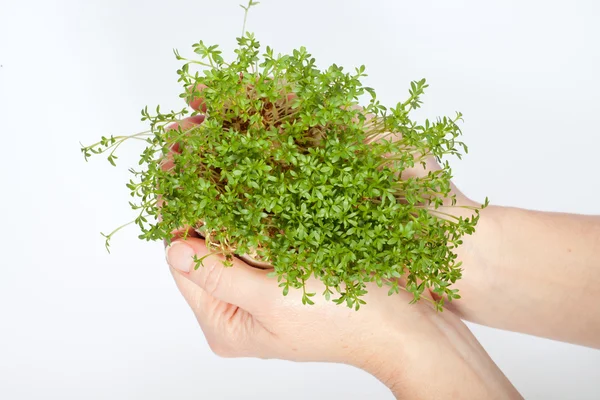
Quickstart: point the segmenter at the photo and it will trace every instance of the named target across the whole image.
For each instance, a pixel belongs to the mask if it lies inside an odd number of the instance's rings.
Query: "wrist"
[[[486,398],[509,399],[522,399],[520,395],[491,359],[462,321],[450,311],[436,312],[431,308],[420,314],[413,327],[404,327],[405,333],[400,341],[371,357],[362,369],[371,374],[388,387],[396,398],[422,399],[441,398],[479,399]]]
[[[408,339],[407,337],[382,351],[371,348],[371,352],[358,367],[364,370],[373,376],[386,386],[397,399],[408,399],[453,398],[451,392],[461,388],[464,384],[459,377],[464,373],[455,366],[448,370],[448,365],[452,363],[454,356],[446,341],[446,336],[443,330],[438,333],[433,325],[428,323],[431,327],[431,333],[424,332],[414,327],[407,328],[412,332],[413,339]],[[449,375],[455,380],[456,389],[441,378],[442,374]]]
[[[465,325],[451,311],[437,312],[428,304],[423,302],[409,305],[407,310],[399,310],[403,315],[402,319],[389,320],[379,328],[377,334],[353,353],[354,359],[350,364],[369,373],[389,388],[396,398],[424,399],[437,398],[453,398],[453,393],[463,393],[462,389],[467,388],[474,393],[481,394],[486,388],[467,361],[482,354],[472,354],[474,346],[477,342]],[[467,397],[463,398],[486,398],[486,396]]]
[[[412,380],[408,378],[411,373],[411,363],[408,361],[405,349],[405,340],[401,339],[387,346],[379,346],[371,347],[360,356],[360,361],[352,364],[354,366],[368,373],[374,377],[387,387],[396,398],[400,398],[405,393],[414,391],[411,387],[413,384]],[[408,397],[413,398],[417,399],[417,397]]]
[[[482,316],[474,315],[482,309],[481,304],[486,302],[490,296],[494,295],[494,267],[498,260],[504,258],[507,254],[501,254],[499,245],[502,241],[502,222],[506,211],[505,207],[490,205],[479,212],[479,220],[473,233],[462,238],[462,243],[455,251],[457,261],[461,262],[462,274],[461,278],[456,281],[454,288],[458,289],[461,299],[455,300],[450,303],[446,303],[447,308],[466,320],[473,321]]]

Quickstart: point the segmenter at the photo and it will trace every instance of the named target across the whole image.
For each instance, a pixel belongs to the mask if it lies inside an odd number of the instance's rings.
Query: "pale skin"
[[[412,295],[404,292],[390,297],[385,287],[369,286],[365,305],[357,312],[315,296],[315,306],[301,305],[301,292],[292,290],[284,297],[274,278],[267,277],[267,271],[255,268],[236,258],[232,268],[222,267],[220,255],[211,255],[204,262],[204,267],[194,269],[193,255],[201,257],[209,253],[202,239],[197,237],[176,240],[166,250],[167,260],[176,283],[196,317],[210,347],[217,355],[225,357],[250,357],[343,363],[365,370],[387,385],[397,399],[518,399],[522,397],[494,363],[461,319],[497,328],[526,333],[596,348],[600,348],[600,272],[600,217],[540,212],[491,205],[483,211],[476,233],[466,237],[457,254],[463,263],[463,278],[456,283],[462,298],[449,304],[445,312],[437,312],[425,301],[409,305]],[[459,205],[478,205],[455,188]],[[322,293],[322,283],[312,279],[308,284],[308,291]],[[467,209],[449,207],[444,211],[454,215],[470,213]],[[202,122],[202,118],[194,117],[183,122],[188,126]],[[197,109],[203,108],[200,98],[190,105]],[[427,169],[440,168],[431,159]]]

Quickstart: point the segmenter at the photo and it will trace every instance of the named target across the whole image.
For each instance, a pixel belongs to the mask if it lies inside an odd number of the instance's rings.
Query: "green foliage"
[[[427,288],[443,297],[435,305],[441,310],[444,296],[448,301],[460,297],[450,286],[462,276],[454,251],[464,235],[473,233],[479,217],[478,208],[470,218],[454,217],[438,208],[456,206],[451,189],[451,170],[444,158],[449,155],[461,156],[468,149],[458,139],[460,114],[418,124],[408,115],[422,104],[420,98],[427,86],[425,79],[411,83],[408,99],[388,109],[377,100],[375,91],[360,84],[365,74],[364,65],[350,72],[335,64],[321,71],[304,46],[286,55],[277,54],[269,47],[263,50],[251,32],[239,37],[234,59],[227,63],[218,47],[200,42],[192,47],[199,59],[186,59],[175,50],[176,57],[184,63],[177,72],[183,87],[181,98],[187,102],[202,96],[206,121],[193,127],[166,128],[189,114],[187,107],[178,112],[142,111],[142,120],[148,122],[151,130],[131,136],[103,138],[98,143],[81,148],[85,157],[106,152],[112,165],[115,161],[114,150],[128,138],[147,142],[139,160],[140,170],[131,169],[132,179],[127,185],[134,199],[129,205],[140,214],[134,221],[144,240],[171,240],[173,231],[188,225],[202,234],[213,251],[224,255],[227,266],[235,255],[251,254],[256,259],[270,263],[284,295],[292,289],[303,290],[303,303],[312,305],[314,293],[307,293],[305,283],[312,275],[323,282],[325,298],[359,309],[369,281],[388,286],[390,296],[404,288],[398,282],[401,277],[417,302]],[[439,171],[424,170],[427,158],[434,158],[443,165]],[[364,108],[356,107],[366,97]],[[107,246],[114,232],[106,236]]]

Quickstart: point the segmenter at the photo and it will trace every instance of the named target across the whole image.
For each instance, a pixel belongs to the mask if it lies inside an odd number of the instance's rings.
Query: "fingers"
[[[172,274],[177,287],[193,312],[205,336],[207,342],[212,351],[217,355],[223,357],[231,355],[236,347],[244,338],[235,336],[231,339],[231,326],[229,321],[235,321],[236,315],[244,312],[234,313],[238,307],[219,301],[210,296],[201,288],[193,282],[185,277],[177,271],[172,270]]]
[[[203,122],[205,118],[205,116],[200,114],[192,116],[186,118],[179,122],[176,122],[171,124],[166,127],[166,130],[170,130],[178,128],[181,128],[181,130],[186,130],[191,128]]]
[[[203,84],[199,84],[194,87],[187,89],[192,95],[192,99],[189,103],[190,107],[197,111],[206,112],[206,106],[202,97],[200,97],[200,92],[208,87]]]
[[[181,128],[181,130],[187,130],[202,123],[206,117],[203,115],[196,115],[194,116],[188,117],[179,122],[172,123],[165,128],[167,131],[176,129]],[[165,171],[167,171],[173,167],[173,153],[180,153],[179,143],[174,143],[170,148],[171,152],[167,154],[166,158],[163,159],[161,163],[161,168]]]
[[[203,97],[201,92],[207,88],[207,86],[203,84],[198,84],[194,87],[187,88],[189,93],[190,93],[192,98],[189,103],[190,107],[195,110],[206,113],[207,108]],[[287,93],[285,97],[285,102],[290,103],[296,98],[296,93]],[[252,84],[248,87],[249,91],[252,88]]]
[[[170,269],[177,287],[192,310],[204,334],[207,344],[215,355],[228,358],[235,357],[265,357],[269,348],[263,344],[272,340],[272,334],[265,330],[260,323],[255,320],[253,315],[239,307],[219,300],[211,296],[195,283],[176,270]]]
[[[186,118],[179,122],[172,123],[165,128],[167,131],[179,128],[183,130],[191,129],[193,127],[203,122],[205,118],[204,115],[195,115]],[[160,166],[163,171],[168,171],[174,167],[173,154],[175,153],[179,153],[180,151],[179,143],[178,142],[171,145],[170,150],[166,157],[161,160]],[[164,199],[158,195],[157,204],[160,209],[164,203]],[[163,220],[159,212],[158,219]]]
[[[215,254],[207,256],[211,252],[206,246],[204,240],[197,238],[188,238],[184,240],[175,240],[167,249],[167,260],[170,266],[184,276],[198,285],[209,295],[224,302],[232,304],[250,312],[260,311],[266,303],[264,299],[273,298],[272,294],[279,288],[275,283],[267,278],[266,272],[252,267],[237,258],[232,259],[234,265],[230,267],[223,266],[223,256]],[[204,264],[195,270],[194,255],[198,258],[208,256],[202,260]]]

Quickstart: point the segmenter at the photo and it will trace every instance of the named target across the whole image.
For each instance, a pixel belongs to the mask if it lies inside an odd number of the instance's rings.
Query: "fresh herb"
[[[140,214],[130,223],[139,226],[141,240],[173,240],[173,231],[190,226],[203,236],[213,253],[223,254],[226,266],[235,256],[248,255],[271,266],[284,295],[291,289],[303,290],[303,304],[313,304],[305,283],[312,275],[323,282],[325,298],[358,310],[363,302],[367,281],[389,286],[390,296],[403,288],[413,294],[416,303],[427,288],[440,295],[435,304],[440,311],[445,301],[461,297],[451,287],[461,276],[461,268],[454,251],[464,235],[473,233],[479,218],[479,207],[469,218],[455,217],[438,208],[459,207],[451,190],[451,171],[445,156],[460,156],[468,150],[458,139],[460,114],[422,123],[411,120],[410,113],[421,106],[421,96],[428,85],[424,79],[410,83],[409,98],[390,108],[378,102],[374,89],[361,85],[361,78],[366,77],[364,65],[349,73],[337,64],[321,71],[304,46],[284,56],[267,47],[263,50],[253,34],[244,32],[248,10],[257,3],[251,1],[244,7],[244,28],[232,61],[226,62],[218,46],[199,42],[192,47],[197,59],[184,58],[175,50],[176,58],[184,63],[177,72],[184,91],[180,96],[187,104],[202,97],[201,111],[190,111],[187,106],[178,112],[142,111],[142,120],[149,122],[150,130],[130,136],[102,137],[98,143],[81,148],[86,159],[94,154],[107,153],[109,162],[115,165],[115,151],[125,140],[136,139],[147,143],[139,161],[140,170],[130,169],[132,178],[127,185],[134,200],[129,205]],[[193,126],[177,125],[186,115],[205,114],[205,122]],[[441,164],[441,169],[419,174],[406,174],[417,169],[424,171],[426,159],[433,157]],[[107,249],[112,235],[122,227],[105,236]],[[202,259],[197,259],[196,268],[202,266]]]

